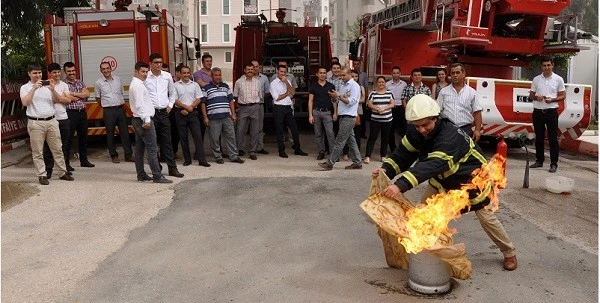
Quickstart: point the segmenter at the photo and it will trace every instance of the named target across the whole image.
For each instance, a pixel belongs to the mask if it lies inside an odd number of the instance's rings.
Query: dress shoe
[[[129,156],[131,157],[125,157],[125,162],[135,162],[135,157],[133,156]]]
[[[49,182],[47,177],[45,177],[41,176],[43,177],[38,177],[38,180],[41,185],[49,185]]]
[[[330,161],[326,161],[326,162],[319,163],[318,165],[326,170],[331,170],[333,169],[333,165],[328,162]]]
[[[244,156],[245,154],[246,153],[242,150],[239,150],[238,152],[238,156]]]
[[[197,154],[195,153],[194,152],[193,159],[194,160],[198,160]]]
[[[137,180],[141,182],[146,181],[151,181],[154,179],[148,175],[144,175],[146,176],[138,177]]]
[[[185,162],[184,161],[183,166],[187,166],[191,165],[191,161],[189,162]]]
[[[368,164],[370,163],[370,157],[366,157],[363,159],[363,163]]]
[[[309,155],[300,149],[295,151],[294,150],[294,155],[307,156]]]
[[[163,177],[164,178],[157,179],[153,179],[153,182],[156,183],[165,183],[163,184],[169,183],[173,183],[173,181],[165,178]]]
[[[119,156],[113,156],[112,158],[111,156],[112,163],[120,163],[120,161],[118,157]]]
[[[183,176],[185,175],[181,173],[176,169],[178,168],[169,168],[169,176],[173,176],[179,178],[185,177]],[[170,183],[169,181],[168,183]]]
[[[237,158],[234,160],[232,160],[233,163],[237,163],[241,164],[245,162],[245,161],[238,157],[239,158]]]
[[[529,167],[532,168],[536,168],[543,167],[543,163],[537,162],[536,160],[536,162],[530,165]]]
[[[224,164],[224,160],[222,159],[217,159],[216,162],[218,164]]]
[[[279,153],[279,157],[284,158],[288,158],[288,155],[284,152],[286,151],[280,151]]]
[[[91,163],[89,161],[87,162],[80,163],[82,164],[79,166],[83,167],[87,167],[90,168],[95,167],[95,165]]]
[[[75,179],[72,176],[66,173],[63,176],[59,177],[59,179],[67,181],[72,181]]]
[[[555,173],[557,170],[557,165],[551,165],[549,171],[551,173]]]
[[[249,158],[252,160],[257,160],[257,156],[255,155],[249,155]]]
[[[71,166],[68,164],[65,166],[67,167],[67,171],[74,171],[75,169]]]
[[[269,154],[269,152],[264,149],[260,149],[262,150],[257,151],[257,153],[264,154]]]
[[[505,270],[511,271],[516,269],[518,264],[517,265],[517,261],[516,254],[515,256],[509,257],[505,257],[504,259],[503,266]]]
[[[325,156],[325,154],[323,153],[319,153],[317,157],[317,160],[323,160]]]
[[[209,167],[212,165],[210,164],[205,161],[201,161],[203,162],[199,162],[199,166],[208,167]]]
[[[362,169],[362,164],[358,163],[353,163],[350,165],[345,167],[345,169]]]

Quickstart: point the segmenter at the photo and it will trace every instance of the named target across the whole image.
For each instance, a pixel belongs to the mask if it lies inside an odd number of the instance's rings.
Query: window
[[[200,14],[204,16],[207,15],[207,1],[205,0],[201,0],[200,3]]]
[[[243,8],[243,14],[257,14],[259,13],[258,6],[258,0],[244,0],[243,3],[244,7]]]
[[[328,7],[326,6],[323,7],[325,13],[326,12],[328,11]]]
[[[206,24],[201,24],[201,42],[206,43],[208,42],[208,25]]]
[[[226,51],[225,54],[225,63],[231,63],[232,61],[232,53],[230,51]]]
[[[222,11],[223,15],[230,15],[230,0],[222,0]]]
[[[227,43],[231,42],[230,39],[230,25],[228,24],[223,24],[223,43]]]
[[[140,4],[140,0],[133,0],[132,3],[133,4]]]

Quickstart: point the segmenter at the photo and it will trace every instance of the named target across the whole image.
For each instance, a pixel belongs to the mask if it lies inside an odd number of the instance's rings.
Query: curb
[[[0,153],[4,153],[6,152],[26,145],[29,146],[30,144],[29,138],[25,138],[18,141],[10,143],[2,144],[1,147]]]
[[[572,152],[586,154],[591,156],[598,157],[598,144],[592,143],[577,139],[578,140],[568,139],[559,139],[559,147]]]

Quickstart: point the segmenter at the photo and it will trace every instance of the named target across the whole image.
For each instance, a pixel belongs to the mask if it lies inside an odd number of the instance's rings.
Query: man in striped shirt
[[[89,162],[87,156],[87,138],[88,124],[87,115],[84,102],[91,95],[84,82],[76,78],[76,70],[74,62],[66,62],[63,66],[66,77],[65,81],[69,87],[71,102],[65,106],[66,108],[70,126],[69,140],[66,141],[65,153],[64,157],[67,168],[70,172],[74,170],[70,165],[70,154],[72,140],[75,133],[77,130],[78,142],[78,150],[81,167],[95,167],[95,165]]]
[[[236,100],[238,106],[237,113],[237,131],[236,135],[237,147],[240,156],[244,154],[245,136],[250,127],[250,147],[248,151],[249,158],[253,160],[257,160],[256,151],[257,151],[260,128],[259,124],[260,112],[261,107],[259,107],[261,91],[260,81],[258,77],[254,77],[254,67],[251,61],[245,67],[245,75],[241,77],[235,83],[233,95]]]
[[[431,91],[428,86],[422,84],[422,72],[420,68],[416,68],[411,71],[411,84],[405,87],[402,93],[401,98],[403,106],[406,107],[407,102],[414,96],[418,94],[423,94],[431,96]]]
[[[437,102],[441,109],[441,115],[447,118],[454,123],[477,142],[480,137],[480,133],[482,129],[482,108],[479,103],[476,90],[466,84],[465,79],[466,75],[464,67],[461,63],[455,63],[451,65],[451,71],[452,85],[449,85],[441,90],[437,99]]]
[[[228,85],[222,82],[221,68],[216,67],[212,69],[212,80],[202,88],[203,94],[201,108],[204,124],[208,126],[210,141],[211,139],[211,148],[218,164],[223,164],[224,162],[221,151],[219,136],[223,136],[227,143],[228,149],[228,154],[231,161],[237,163],[244,163],[244,160],[240,159],[238,155],[235,137],[234,123],[236,119],[235,107],[234,103],[233,96]]]

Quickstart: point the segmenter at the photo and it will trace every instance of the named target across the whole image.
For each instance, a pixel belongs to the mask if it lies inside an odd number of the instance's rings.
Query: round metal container
[[[434,255],[425,251],[423,251],[417,254],[409,254],[409,287],[417,292],[425,294],[442,294],[448,292],[450,289],[450,268],[448,264],[442,261]]]

